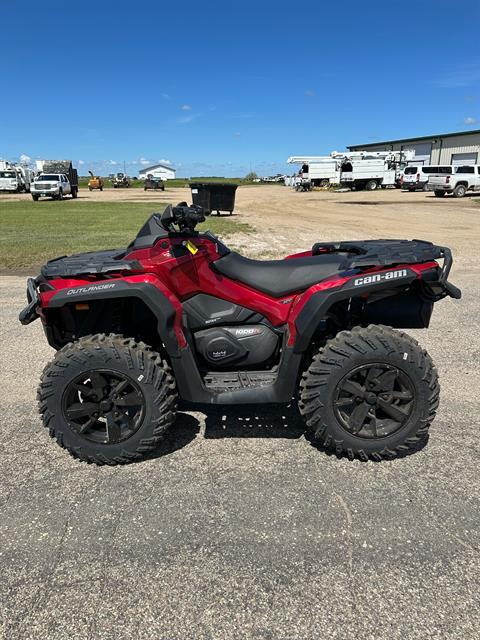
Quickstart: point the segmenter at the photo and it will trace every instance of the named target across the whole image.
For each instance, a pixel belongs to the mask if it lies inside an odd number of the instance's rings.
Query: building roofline
[[[150,170],[155,169],[159,167],[173,171],[175,171],[177,170],[173,167],[168,165],[160,164],[156,164],[149,167],[145,167],[139,170],[139,173]]]
[[[351,150],[365,149],[381,145],[412,142],[416,141],[429,140],[437,138],[445,138],[475,134],[480,134],[480,129],[475,130],[471,130],[440,134],[433,134],[425,136],[421,136],[390,140],[373,142],[365,144],[359,144],[347,146],[347,149]]]

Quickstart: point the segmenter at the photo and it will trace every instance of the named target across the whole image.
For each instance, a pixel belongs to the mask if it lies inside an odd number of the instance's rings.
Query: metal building
[[[372,151],[378,151],[389,150],[394,151],[411,149],[415,150],[416,163],[421,162],[426,165],[453,165],[480,164],[480,129],[467,131],[393,140],[348,146],[349,151],[365,150]]]
[[[173,167],[161,164],[157,164],[143,169],[139,172],[139,179],[145,179],[149,175],[150,175],[156,178],[160,178],[164,180],[175,179],[176,171]]]

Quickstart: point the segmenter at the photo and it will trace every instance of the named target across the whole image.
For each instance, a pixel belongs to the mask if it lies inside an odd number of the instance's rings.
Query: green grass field
[[[120,203],[82,202],[67,200],[60,202],[46,200],[38,202],[0,202],[0,267],[1,271],[35,269],[50,259],[61,255],[101,249],[126,247],[152,212],[163,211],[165,204],[157,203]],[[252,233],[254,229],[247,224],[240,222],[234,217],[208,217],[198,229],[209,229],[225,238],[236,232]]]

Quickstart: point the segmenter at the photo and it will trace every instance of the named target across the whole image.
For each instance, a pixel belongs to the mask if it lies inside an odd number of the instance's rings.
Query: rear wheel
[[[467,191],[467,190],[466,186],[461,184],[456,186],[453,192],[453,196],[456,198],[460,198],[465,196]]]
[[[358,328],[340,333],[319,350],[301,381],[299,406],[314,437],[324,448],[354,458],[379,460],[403,455],[415,450],[427,440],[429,426],[434,418],[439,400],[439,387],[437,373],[429,356],[414,339],[404,333],[383,326],[371,325],[367,328]]]
[[[73,456],[85,461],[100,464],[119,464],[139,459],[155,448],[164,436],[169,426],[174,423],[177,397],[173,378],[167,365],[158,354],[143,343],[118,335],[100,334],[82,338],[58,351],[54,359],[44,370],[38,392],[39,408],[44,425],[61,446],[67,449]]]
[[[445,195],[445,191],[441,190],[435,190],[434,193],[436,197],[444,197]]]
[[[370,180],[366,183],[365,188],[367,190],[376,190],[378,185],[377,186],[377,182],[374,180]]]
[[[64,190],[60,189],[58,194],[57,197],[58,200],[63,200],[63,191]]]
[[[39,200],[39,196],[37,195],[33,195],[32,193],[32,197],[33,201],[37,202]]]

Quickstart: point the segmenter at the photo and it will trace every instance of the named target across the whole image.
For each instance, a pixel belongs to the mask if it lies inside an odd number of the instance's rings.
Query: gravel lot
[[[295,193],[280,187],[240,188],[237,212],[261,231],[255,238],[237,238],[253,254],[289,251],[311,245],[313,241],[375,237],[419,237],[450,245],[456,253],[452,281],[463,289],[463,301],[444,300],[436,306],[430,330],[410,332],[428,348],[439,369],[443,392],[441,406],[427,447],[409,458],[380,463],[338,460],[315,449],[304,436],[296,410],[232,410],[226,414],[180,413],[176,427],[156,455],[141,463],[115,468],[89,466],[73,460],[47,437],[36,412],[35,391],[41,370],[52,355],[38,322],[22,328],[16,318],[24,302],[24,277],[0,276],[0,355],[3,366],[0,489],[0,637],[8,639],[164,638],[363,639],[478,638],[480,517],[478,501],[480,308],[478,288],[480,227],[480,206],[471,199],[438,201],[429,194],[377,193]],[[84,197],[145,198],[133,191],[88,194]],[[187,190],[170,190],[162,200],[184,200]]]

